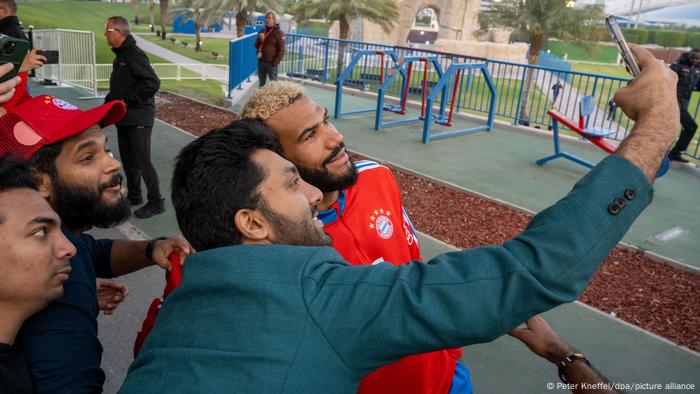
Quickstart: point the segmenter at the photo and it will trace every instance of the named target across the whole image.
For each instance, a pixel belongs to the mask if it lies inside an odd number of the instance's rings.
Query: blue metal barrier
[[[401,90],[400,99],[400,106],[389,105],[385,105],[386,92],[392,89],[396,75],[390,76],[384,80],[379,89],[375,117],[375,130],[379,130],[385,127],[389,127],[421,122],[426,116],[431,118],[432,107],[426,105],[427,91],[430,86],[431,93],[437,93],[433,83],[428,83],[433,72],[437,74],[438,79],[442,78],[443,74],[443,70],[441,64],[436,56],[407,56],[398,59],[396,70],[403,77],[403,82],[399,85]],[[416,93],[420,95],[422,100],[421,111],[421,115],[415,118],[397,120],[386,122],[383,117],[385,111],[396,113],[401,115],[405,114],[407,99],[412,93]],[[422,72],[411,73],[414,63],[422,63],[424,68]],[[438,116],[442,117],[444,109],[446,95],[443,92],[440,110]],[[428,72],[431,64],[434,71]],[[416,80],[419,84],[412,84]]]
[[[492,108],[495,117],[511,121],[516,126],[521,122],[540,128],[551,127],[551,121],[545,112],[553,108],[564,114],[574,116],[581,97],[588,95],[594,97],[596,109],[589,119],[589,126],[606,127],[615,131],[608,138],[621,141],[632,127],[632,122],[620,111],[615,109],[610,104],[617,89],[626,85],[628,79],[573,71],[501,61],[421,49],[393,46],[295,34],[288,34],[286,46],[287,54],[280,68],[280,72],[296,72],[300,78],[315,79],[325,83],[334,83],[349,63],[354,53],[360,51],[395,51],[398,57],[421,56],[436,56],[444,71],[454,63],[486,63],[497,93],[494,106],[490,105],[487,82],[482,75],[473,75],[465,88],[465,93],[459,97],[455,110],[487,115]],[[389,96],[402,97],[401,84],[397,83],[387,87],[383,94]],[[700,160],[700,147],[695,136],[688,153],[695,158]],[[700,106],[696,100],[688,110],[696,121],[700,120]],[[421,97],[418,91],[408,91],[410,98],[417,99]],[[556,95],[552,88],[557,82],[563,85]],[[320,76],[308,73],[309,69],[322,71]],[[371,61],[366,67],[372,68]],[[378,92],[378,88],[368,89]]]
[[[372,112],[376,111],[376,107],[349,111],[342,111],[342,105],[343,89],[346,84],[351,87],[358,87],[364,90],[368,84],[375,82],[379,84],[383,84],[388,73],[384,72],[389,68],[389,59],[395,68],[398,59],[395,51],[356,51],[350,62],[338,78],[336,82],[336,89],[334,118],[337,119],[345,115],[352,115]],[[358,76],[354,70],[361,60],[365,60],[363,67]],[[372,66],[368,67],[367,57],[379,56],[379,63],[376,62],[377,59],[372,59]]]
[[[432,140],[443,139],[458,136],[470,134],[482,131],[490,131],[493,126],[494,116],[494,108],[496,97],[496,90],[485,62],[480,64],[452,64],[440,79],[429,95],[426,102],[426,107],[429,111],[424,118],[423,135],[422,142],[426,144]],[[483,77],[486,82],[490,95],[488,108],[489,107],[486,125],[469,128],[465,129],[443,132],[439,134],[431,134],[431,127],[434,120],[439,124],[447,126],[451,126],[452,116],[455,100],[460,101],[463,90],[463,73],[467,73],[467,91],[468,93],[469,82],[472,78],[473,70],[480,70]],[[445,119],[444,115],[445,103],[449,93],[449,87],[448,83],[454,80],[454,89],[452,89],[451,107],[449,118]],[[431,112],[433,103],[437,100],[437,95],[442,91],[442,98],[440,107],[440,111],[436,119]]]
[[[229,48],[229,55],[230,61],[229,70],[228,97],[230,97],[233,89],[236,88],[241,89],[244,81],[250,81],[250,77],[257,71],[257,53],[254,45],[256,39],[257,33],[253,33],[230,41]]]

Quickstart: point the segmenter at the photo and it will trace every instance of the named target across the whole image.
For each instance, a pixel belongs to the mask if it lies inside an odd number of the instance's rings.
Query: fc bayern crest
[[[52,103],[56,106],[62,109],[67,110],[76,110],[79,108],[74,105],[68,102],[58,98],[53,98]]]
[[[374,229],[380,237],[384,239],[388,239],[392,236],[394,231],[394,227],[392,222],[390,218],[391,212],[387,210],[380,209],[374,211],[370,218],[370,223],[369,225],[370,229]]]

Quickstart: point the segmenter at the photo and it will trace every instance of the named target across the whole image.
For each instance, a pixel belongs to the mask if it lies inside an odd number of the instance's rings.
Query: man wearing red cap
[[[190,252],[190,245],[180,237],[147,241],[96,240],[83,232],[94,226],[105,228],[121,223],[130,216],[130,207],[125,198],[126,189],[121,185],[120,163],[113,158],[107,146],[107,138],[100,127],[113,124],[124,116],[125,108],[123,102],[113,101],[87,111],[82,111],[70,103],[49,95],[40,95],[8,110],[0,109],[0,153],[10,152],[30,161],[39,172],[39,191],[61,218],[63,233],[76,247],[77,253],[71,260],[72,273],[64,286],[64,294],[60,300],[28,319],[19,333],[19,339],[36,392],[101,392],[105,374],[100,368],[102,348],[97,336],[97,322],[98,306],[95,283],[96,277],[114,277],[132,272],[155,263],[169,269],[168,254],[174,251],[186,254]]]

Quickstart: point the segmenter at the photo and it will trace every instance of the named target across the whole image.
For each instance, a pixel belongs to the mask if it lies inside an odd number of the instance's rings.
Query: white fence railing
[[[152,67],[161,80],[214,80],[222,82],[228,81],[228,65],[195,63],[191,64],[161,63],[153,63]],[[109,81],[112,70],[112,64],[96,64],[96,82],[100,82]]]
[[[43,79],[48,79],[62,83],[67,83],[85,88],[96,94],[97,90],[96,71],[95,45],[94,32],[60,29],[39,29],[33,31],[33,46],[47,50],[57,50],[59,54],[59,64],[47,64],[36,70],[36,77]]]

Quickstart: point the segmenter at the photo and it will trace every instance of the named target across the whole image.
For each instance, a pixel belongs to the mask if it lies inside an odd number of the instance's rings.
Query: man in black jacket
[[[127,181],[128,198],[133,207],[144,202],[141,192],[141,176],[146,184],[148,202],[134,212],[136,217],[146,218],[165,212],[164,201],[160,192],[158,174],[150,159],[151,137],[155,114],[154,96],[160,85],[160,81],[152,68],[146,55],[136,44],[135,40],[130,34],[129,22],[123,17],[115,15],[107,20],[105,31],[106,40],[116,55],[110,80],[110,90],[104,101],[121,100],[126,104],[127,112],[126,116],[116,124],[118,132],[118,145]]]
[[[681,157],[681,153],[687,149],[698,127],[692,116],[688,111],[689,101],[694,90],[700,90],[700,49],[693,49],[689,52],[682,54],[674,64],[669,67],[678,74],[677,91],[677,97],[680,110],[680,117],[682,128],[679,138],[675,145],[671,150],[668,159],[685,163],[689,161]]]

